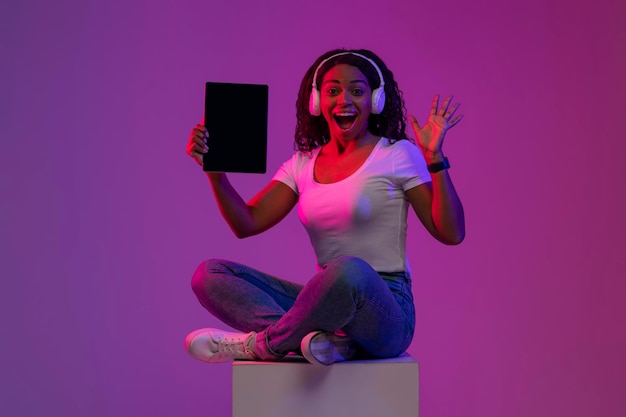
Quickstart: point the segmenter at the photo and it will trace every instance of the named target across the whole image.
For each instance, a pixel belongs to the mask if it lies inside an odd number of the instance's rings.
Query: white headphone
[[[361,54],[353,52],[342,52],[333,55],[325,59],[319,64],[314,72],[309,104],[309,111],[311,115],[318,116],[321,114],[320,103],[320,92],[317,87],[316,80],[319,69],[328,61],[336,57],[344,55],[354,55],[362,58],[368,61],[376,70],[379,76],[380,82],[380,86],[372,91],[372,108],[371,110],[373,114],[379,114],[383,111],[385,102],[384,79],[381,70],[373,60]]]

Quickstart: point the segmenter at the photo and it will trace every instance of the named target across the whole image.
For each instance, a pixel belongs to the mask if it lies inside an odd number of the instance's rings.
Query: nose
[[[350,105],[352,102],[352,98],[349,93],[350,92],[345,91],[340,95],[339,104],[341,105],[345,105],[343,106]]]

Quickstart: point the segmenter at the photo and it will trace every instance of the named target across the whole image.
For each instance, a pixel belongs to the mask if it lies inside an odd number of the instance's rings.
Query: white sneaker
[[[329,365],[336,362],[345,361],[354,358],[356,351],[355,346],[349,337],[337,335],[332,332],[317,331],[310,333],[304,337],[301,343],[301,350],[304,356],[310,363],[320,365]]]
[[[236,360],[259,360],[254,351],[256,332],[244,333],[234,333],[212,328],[203,328],[190,333],[185,340],[185,348],[191,356],[199,360],[212,363],[226,362]]]

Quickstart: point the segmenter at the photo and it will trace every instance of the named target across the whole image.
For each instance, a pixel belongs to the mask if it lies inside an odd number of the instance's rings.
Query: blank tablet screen
[[[223,83],[207,82],[205,100],[205,125],[209,133],[208,145],[209,151],[203,156],[203,171],[218,172],[266,173],[267,145],[268,85]]]

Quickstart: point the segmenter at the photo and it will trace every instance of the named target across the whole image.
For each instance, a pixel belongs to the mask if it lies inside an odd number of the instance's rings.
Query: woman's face
[[[345,64],[339,64],[327,71],[323,77],[320,88],[320,105],[322,114],[329,126],[331,138],[346,140],[360,139],[367,133],[368,121],[371,111],[371,89],[365,76],[357,67]]]

